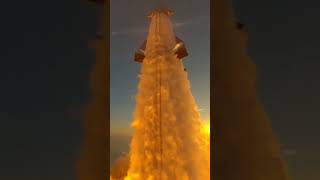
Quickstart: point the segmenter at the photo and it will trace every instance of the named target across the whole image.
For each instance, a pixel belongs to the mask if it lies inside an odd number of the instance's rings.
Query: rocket
[[[168,19],[173,15],[173,11],[167,8],[159,7],[157,7],[147,15],[151,19],[151,23],[149,31],[151,31],[155,29],[153,28],[157,28],[158,33],[157,34],[165,33],[166,30],[161,27],[153,27],[152,22],[154,22]],[[177,58],[181,60],[188,55],[187,48],[186,50],[185,44],[181,39],[176,36],[175,37],[174,47],[170,47],[169,51],[173,52],[176,56]],[[135,52],[134,57],[134,61],[139,62],[137,63],[142,63],[146,56],[146,48],[148,41],[149,40],[145,40],[137,51]],[[158,23],[154,23],[156,24],[160,24],[159,21]],[[161,38],[160,34],[158,38]],[[166,28],[168,27],[163,27]]]

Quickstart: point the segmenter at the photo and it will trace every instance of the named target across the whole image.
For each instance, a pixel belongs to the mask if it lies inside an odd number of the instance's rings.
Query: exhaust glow
[[[168,15],[164,13],[153,13],[147,41],[145,55],[142,66],[136,99],[136,106],[133,119],[132,126],[135,130],[131,143],[129,167],[125,180],[210,180],[210,140],[209,142],[210,126],[202,123],[194,97],[192,96],[190,84],[187,74],[181,60],[177,58],[173,51],[176,41],[171,22]]]

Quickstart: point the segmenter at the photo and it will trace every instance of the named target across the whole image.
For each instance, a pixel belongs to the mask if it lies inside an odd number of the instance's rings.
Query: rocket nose
[[[167,15],[168,16],[172,16],[174,13],[171,9],[164,7],[159,6],[157,7],[149,13],[147,17],[152,18],[155,14],[160,13],[158,14],[162,13]]]

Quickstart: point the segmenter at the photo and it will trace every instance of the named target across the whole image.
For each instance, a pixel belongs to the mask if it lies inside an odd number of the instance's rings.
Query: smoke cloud
[[[235,18],[233,16],[230,0],[215,0],[213,3],[212,15],[213,21],[212,47],[213,65],[212,74],[211,78],[213,91],[211,103],[214,110],[212,123],[213,127],[213,172],[213,179],[222,180],[229,180],[233,179],[242,180],[287,180],[286,168],[281,156],[280,146],[277,141],[274,135],[268,118],[262,106],[257,98],[255,86],[256,68],[252,61],[247,54],[246,37],[247,33],[236,28]]]
[[[80,159],[77,164],[77,174],[79,180],[105,180],[109,175],[109,156],[108,158],[109,150],[109,118],[108,114],[109,110],[109,90],[108,86],[109,82],[109,63],[107,62],[108,52],[107,43],[108,41],[107,30],[109,23],[106,18],[108,1],[104,4],[103,12],[102,25],[102,34],[100,38],[95,41],[96,58],[96,62],[92,68],[91,75],[91,90],[92,94],[86,107],[84,122],[85,133],[82,153]]]

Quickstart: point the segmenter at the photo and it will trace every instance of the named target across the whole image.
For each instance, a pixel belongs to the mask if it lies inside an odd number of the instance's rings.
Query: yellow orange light
[[[207,134],[210,134],[210,124],[205,126],[208,126],[206,128]]]
[[[207,121],[203,123],[202,130],[201,128],[202,133],[209,135],[210,135],[210,121]]]

